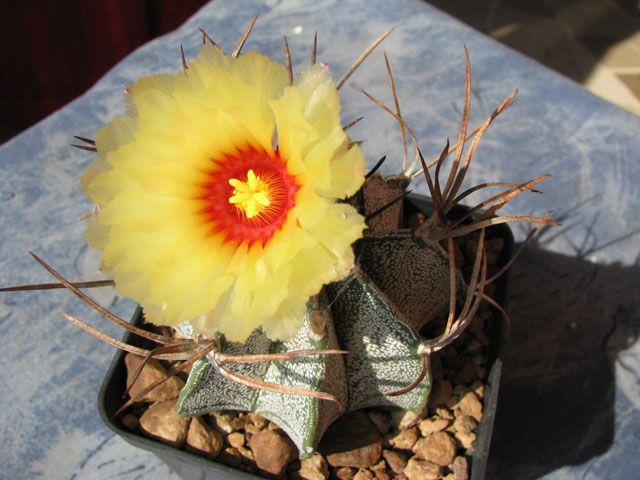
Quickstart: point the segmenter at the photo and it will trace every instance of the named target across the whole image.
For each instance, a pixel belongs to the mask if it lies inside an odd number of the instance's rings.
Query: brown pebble
[[[352,480],[354,477],[357,470],[351,467],[342,467],[337,469],[335,473],[336,477],[340,480]]]
[[[455,419],[453,426],[454,431],[459,432],[470,432],[475,430],[478,426],[478,422],[472,417],[467,415],[460,415]]]
[[[235,433],[230,433],[226,438],[227,443],[232,447],[236,448],[244,446],[245,442],[245,436],[243,433],[239,432],[233,432]]]
[[[436,415],[446,420],[452,420],[455,418],[453,414],[449,409],[442,407],[440,408],[436,408],[435,411],[435,415]]]
[[[453,461],[456,455],[457,443],[447,432],[437,432],[427,437],[419,440],[414,447],[415,455],[417,459],[421,459],[429,461],[441,466],[447,466]]]
[[[428,461],[411,458],[406,466],[405,473],[409,480],[436,480],[442,477],[442,467],[434,463]]]
[[[194,417],[191,422],[188,432],[185,449],[189,451],[202,454],[213,460],[217,457],[223,445],[223,440],[222,435],[209,425],[200,417]]]
[[[471,391],[469,387],[465,385],[459,384],[455,386],[454,391],[454,395],[458,397],[461,397],[468,392]]]
[[[401,430],[405,430],[411,428],[416,425],[422,420],[427,417],[428,413],[428,408],[426,405],[420,412],[416,413],[409,410],[402,410],[398,409],[391,412],[391,422],[397,429]]]
[[[232,447],[227,447],[221,450],[216,460],[218,462],[229,466],[238,468],[242,462],[242,457],[238,451],[238,450]]]
[[[122,423],[125,428],[132,431],[138,428],[139,422],[139,420],[137,416],[129,413],[130,414],[125,414],[122,418]]]
[[[311,457],[301,461],[299,469],[291,474],[291,480],[324,480],[328,479],[330,474],[328,464],[322,455],[316,453]]]
[[[222,433],[227,434],[232,433],[234,430],[230,422],[235,418],[231,414],[223,412],[219,412],[215,411],[217,412],[212,412],[209,416],[209,420],[212,426]]]
[[[484,346],[488,346],[490,342],[490,341],[487,335],[482,332],[480,332],[476,334],[477,336],[477,340]]]
[[[367,415],[361,411],[354,411],[344,415],[332,424],[326,432],[318,447],[318,451],[325,454],[328,464],[334,467],[348,466],[358,468],[367,468],[376,463],[381,458],[382,448],[381,437],[377,429],[369,420]]]
[[[456,410],[460,412],[463,415],[467,415],[473,417],[476,421],[480,422],[482,419],[482,405],[477,396],[473,392],[469,392],[462,396],[456,406]]]
[[[428,403],[431,408],[435,407],[445,405],[451,397],[453,392],[453,388],[451,384],[448,380],[437,380],[434,384],[432,390],[430,394]]]
[[[253,412],[248,412],[247,416],[250,420],[252,424],[261,430],[266,428],[269,424],[269,420],[258,414]]]
[[[258,468],[263,472],[277,477],[281,475],[289,462],[298,457],[298,452],[297,448],[291,439],[279,430],[264,430],[252,436],[249,446],[253,453]]]
[[[371,471],[370,471],[366,469],[361,469],[354,475],[353,480],[374,480],[374,476]]]
[[[241,415],[231,420],[231,427],[232,427],[234,431],[244,430],[245,426],[245,425],[248,421],[248,419],[243,415]]]
[[[454,459],[452,466],[453,473],[455,480],[468,480],[469,476],[468,460],[463,456],[459,456]]]
[[[408,458],[408,455],[402,452],[394,450],[385,449],[383,452],[383,456],[389,466],[394,473],[399,474],[403,472],[406,466]]]
[[[454,383],[459,384],[469,384],[478,378],[477,371],[477,367],[470,361],[465,361],[462,367],[458,370],[456,372],[453,378]]]
[[[477,437],[476,433],[470,432],[456,432],[455,437],[460,444],[462,448],[468,449],[473,448]]]
[[[483,348],[481,343],[477,340],[476,339],[472,339],[467,345],[465,349],[465,353],[472,355],[481,353],[482,349]]]
[[[373,470],[374,476],[376,480],[392,480],[393,476],[385,469],[379,469],[377,470]]]
[[[178,448],[183,445],[187,437],[188,429],[191,419],[180,416],[175,410],[176,400],[166,400],[168,401],[159,402],[152,404],[143,414],[139,420],[141,429],[145,434],[162,442]]]
[[[259,432],[263,429],[258,428],[256,425],[250,422],[246,422],[248,423],[245,423],[244,428],[245,434],[251,435]]]
[[[479,380],[474,382],[473,383],[470,388],[476,395],[479,399],[483,399],[485,390],[485,383]]]
[[[255,459],[252,451],[244,446],[236,447],[238,451],[242,458],[242,463],[246,465],[255,465]]]
[[[421,421],[418,427],[422,436],[425,437],[439,431],[446,429],[450,425],[451,421],[437,416],[434,416]]]
[[[369,410],[367,413],[369,419],[377,428],[381,435],[384,435],[389,432],[390,428],[390,423],[389,419],[387,415],[381,412],[373,410]]]
[[[403,430],[389,438],[389,443],[397,449],[404,450],[411,450],[413,446],[419,438],[418,427],[412,427],[406,430]]]
[[[129,394],[131,398],[135,397],[144,389],[156,381],[166,377],[167,370],[161,365],[159,361],[152,359],[145,364],[134,383],[133,378],[134,374],[143,361],[143,357],[130,353],[126,353],[124,361],[127,369],[127,385],[133,384],[129,390]],[[139,402],[150,402],[163,401],[177,398],[185,383],[182,379],[173,376],[137,400]]]

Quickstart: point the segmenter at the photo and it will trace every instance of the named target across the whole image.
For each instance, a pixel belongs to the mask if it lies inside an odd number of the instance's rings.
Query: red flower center
[[[246,241],[251,245],[258,240],[264,246],[283,225],[289,211],[295,204],[295,195],[299,188],[294,178],[288,174],[285,163],[280,157],[277,150],[272,158],[266,152],[251,149],[219,159],[212,159],[214,168],[208,173],[210,180],[203,185],[205,193],[202,197],[207,203],[202,212],[213,226],[214,231],[226,234],[225,241],[232,241],[240,244]]]

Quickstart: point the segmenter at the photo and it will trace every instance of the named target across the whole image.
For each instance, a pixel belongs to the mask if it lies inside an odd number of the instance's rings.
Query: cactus
[[[509,106],[515,93],[507,98],[477,130],[466,155],[463,159],[470,102],[470,67],[467,53],[467,83],[464,112],[458,144],[450,148],[448,142],[439,158],[427,165],[409,126],[402,119],[388,62],[387,69],[396,106],[393,110],[367,94],[369,98],[397,120],[406,145],[402,173],[389,177],[370,171],[359,188],[345,187],[349,194],[336,211],[358,211],[366,221],[367,230],[353,245],[355,260],[348,274],[328,282],[308,300],[305,312],[292,323],[301,326],[291,337],[278,340],[271,327],[257,327],[243,342],[225,338],[225,334],[202,335],[196,325],[206,316],[174,325],[180,336],[155,334],[128,324],[94,303],[80,288],[105,285],[101,283],[71,283],[36,256],[32,255],[60,281],[59,286],[67,288],[110,320],[163,346],[148,351],[106,338],[70,314],[64,317],[115,346],[148,358],[186,361],[169,370],[168,377],[191,366],[191,372],[176,407],[181,416],[199,415],[217,410],[239,410],[256,412],[278,424],[295,442],[302,458],[312,455],[327,427],[343,413],[367,407],[398,407],[416,412],[426,406],[431,386],[428,357],[457,338],[476,312],[481,301],[488,298],[483,289],[497,277],[488,278],[483,242],[485,228],[497,223],[516,221],[535,222],[536,226],[557,224],[546,217],[495,217],[496,212],[513,197],[532,190],[546,175],[522,184],[484,184],[460,193],[460,188],[477,145],[493,119]],[[269,185],[251,170],[246,181],[234,177],[228,182],[235,187],[231,203],[242,205],[250,219],[269,205]],[[417,225],[407,226],[401,210],[409,183],[420,174],[425,176],[436,210]],[[479,230],[475,264],[467,279],[456,267],[453,238]],[[452,209],[473,190],[499,185],[507,190],[474,207],[461,217],[452,219]],[[313,66],[298,86],[302,97],[326,77],[325,70]],[[337,90],[387,33],[374,42],[340,81],[326,88]],[[359,154],[356,143],[345,139],[337,150],[346,156]],[[416,147],[413,165],[407,166],[407,134]],[[456,151],[445,183],[440,178],[449,153]],[[84,175],[87,185],[101,173],[99,167],[90,167]],[[119,413],[162,381],[154,383],[124,404]],[[421,332],[438,327],[443,332],[434,339],[425,338]],[[148,308],[147,316],[163,316],[163,308]],[[90,145],[79,148],[96,151],[93,140],[76,137]],[[315,114],[331,116],[320,108]],[[292,186],[290,196],[296,194],[298,186]],[[232,56],[238,57],[242,41]],[[428,169],[435,164],[435,177]],[[183,59],[186,83],[187,62]],[[39,286],[9,288],[32,289]]]

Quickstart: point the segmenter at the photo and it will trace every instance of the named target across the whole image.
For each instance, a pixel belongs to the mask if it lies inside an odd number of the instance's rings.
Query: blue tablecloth
[[[503,98],[518,87],[518,101],[495,121],[478,150],[466,184],[495,180],[521,182],[546,172],[554,175],[540,186],[545,194],[522,195],[504,209],[509,214],[542,214],[551,209],[564,226],[546,230],[512,269],[509,304],[512,326],[488,471],[488,478],[606,479],[635,477],[640,469],[640,291],[640,192],[635,186],[640,180],[640,119],[588,93],[580,86],[480,34],[418,0],[384,1],[218,0],[207,5],[179,29],[138,49],[104,76],[92,89],[69,105],[0,147],[0,259],[1,285],[51,281],[26,252],[32,249],[70,279],[94,279],[99,256],[85,246],[77,219],[93,207],[80,191],[78,179],[93,155],[71,148],[72,135],[89,137],[114,116],[124,112],[122,88],[144,74],[181,69],[180,43],[189,59],[197,53],[201,26],[227,51],[231,51],[254,14],[261,16],[246,46],[284,61],[282,35],[287,34],[297,72],[308,62],[315,30],[319,37],[318,57],[338,78],[372,40],[394,25],[398,28],[341,89],[344,121],[366,116],[351,132],[356,139],[366,139],[363,149],[370,165],[386,153],[386,173],[400,171],[401,139],[395,121],[363,96],[361,88],[389,103],[390,99],[382,52],[387,51],[394,72],[404,118],[412,125],[427,159],[437,155],[448,137],[456,139],[464,95],[464,43],[469,47],[473,74],[471,125],[479,124]],[[96,395],[114,350],[64,320],[58,313],[63,310],[84,319],[115,338],[122,333],[65,291],[1,294],[0,303],[0,478],[159,479],[177,478],[151,454],[131,448],[103,426],[96,409]],[[93,295],[120,316],[129,317],[135,305],[108,288]],[[515,226],[516,240],[525,238],[527,227]],[[425,181],[416,181],[413,189],[426,194]]]

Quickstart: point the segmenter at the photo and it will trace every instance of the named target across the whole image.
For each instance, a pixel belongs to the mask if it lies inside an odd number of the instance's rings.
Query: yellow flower
[[[259,325],[271,339],[290,339],[299,329],[309,297],[319,292],[323,284],[343,278],[354,263],[351,244],[363,235],[364,219],[350,206],[336,201],[354,194],[364,181],[365,161],[358,147],[351,144],[340,123],[338,92],[325,65],[310,65],[289,87],[286,67],[252,51],[236,58],[226,55],[217,47],[206,44],[185,72],[142,77],[126,91],[128,114],[115,119],[98,132],[96,142],[98,156],[86,170],[82,182],[85,194],[101,208],[89,221],[85,237],[91,246],[102,251],[102,270],[113,278],[120,293],[142,304],[148,321],[165,326],[190,321],[196,332],[209,336],[221,331],[230,341],[243,341]]]

